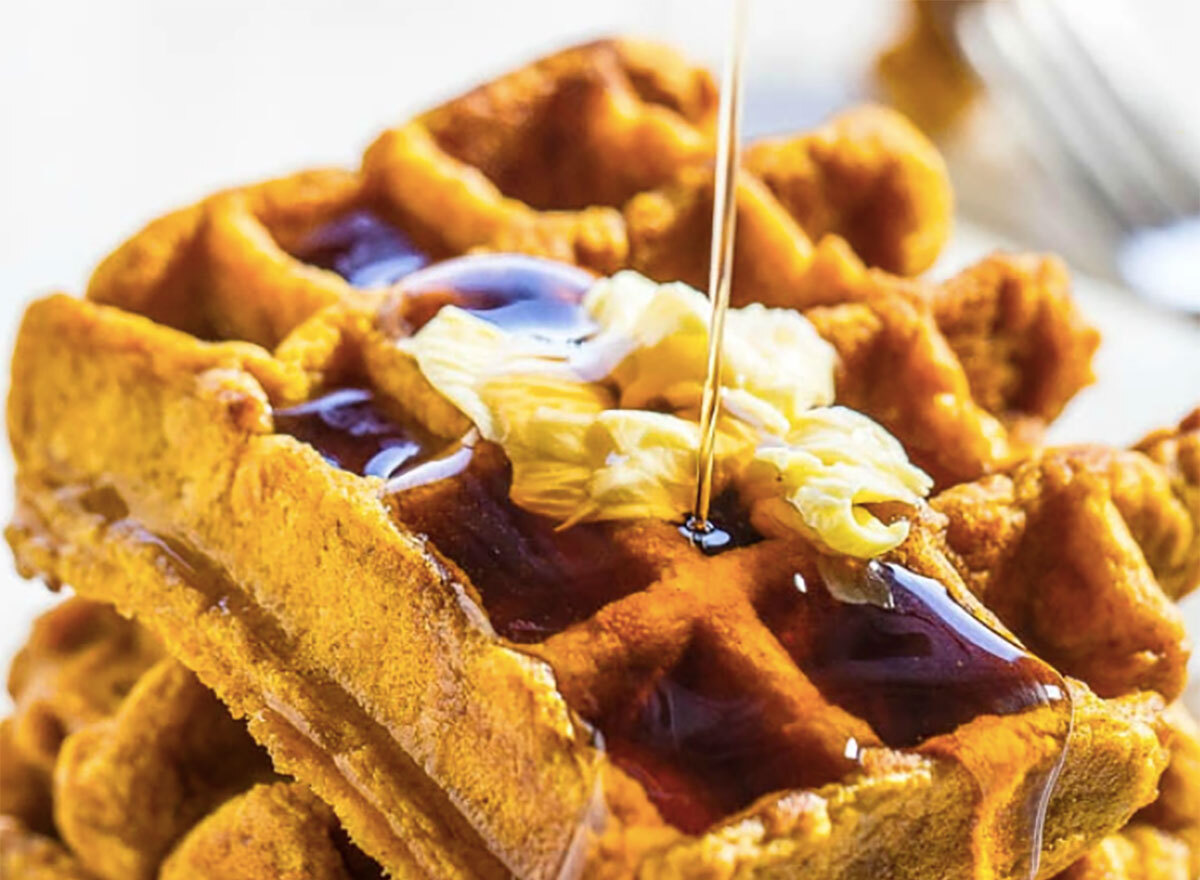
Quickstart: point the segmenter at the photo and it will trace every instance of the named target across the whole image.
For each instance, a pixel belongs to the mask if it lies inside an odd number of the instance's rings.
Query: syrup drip
[[[402,233],[369,210],[360,208],[313,230],[294,250],[292,255],[309,264],[336,272],[357,288],[387,286],[428,264],[429,259]]]
[[[311,444],[330,464],[363,476],[391,478],[429,458],[439,445],[431,435],[416,425],[401,425],[381,412],[375,405],[372,392],[364,388],[343,388],[297,406],[274,413],[276,430]]]
[[[829,699],[868,721],[888,746],[904,750],[983,715],[1010,715],[1045,706],[1054,707],[1064,749],[1050,764],[1034,770],[1025,816],[1028,852],[1016,867],[1016,875],[1035,876],[1046,809],[1064,759],[1072,708],[1065,682],[1053,669],[996,633],[955,602],[942,584],[896,565],[872,562],[825,566],[826,577],[790,579],[771,593],[760,613],[801,668]],[[599,722],[612,761],[641,783],[664,819],[687,833],[697,833],[769,792],[834,782],[839,777],[812,779],[813,765],[796,766],[774,731],[763,728],[752,683],[729,682],[727,674],[694,645],[679,665],[648,685],[641,698]],[[859,747],[851,740],[845,755],[857,760]]]
[[[727,548],[730,544],[708,520],[711,499],[717,423],[721,406],[722,359],[724,330],[731,294],[736,216],[737,173],[740,160],[740,136],[742,93],[742,73],[748,0],[734,0],[734,20],[722,79],[719,109],[716,171],[714,183],[713,221],[708,292],[711,303],[706,377],[702,396],[700,420],[700,442],[697,461],[696,496],[693,514],[685,524],[685,534],[693,544],[709,555]]]
[[[590,336],[597,329],[581,306],[582,298],[596,280],[590,273],[567,264],[516,254],[497,254],[462,257],[444,262],[409,277],[400,285],[391,315],[384,316],[385,323],[399,321],[410,333],[419,330],[445,305],[454,305],[506,330],[557,343],[576,343]]]
[[[739,547],[747,546],[761,540],[761,536],[753,527],[735,492],[731,490],[725,492],[713,500],[711,514],[704,529],[697,527],[694,517],[690,517],[678,526],[679,532],[704,554],[711,556]]]

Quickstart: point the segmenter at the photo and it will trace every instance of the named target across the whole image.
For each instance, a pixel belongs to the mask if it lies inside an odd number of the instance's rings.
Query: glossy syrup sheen
[[[706,521],[701,525],[694,517],[689,517],[678,526],[678,531],[684,538],[701,552],[708,556],[718,555],[727,551],[758,542],[762,537],[752,526],[747,512],[741,505],[735,491],[728,490],[712,500]]]
[[[761,702],[740,682],[730,678],[699,649],[692,648],[672,670],[647,684],[640,698],[598,721],[611,759],[642,785],[664,819],[686,833],[698,833],[769,792],[799,786],[806,770],[793,764],[790,753],[781,743],[782,732],[765,727]]]
[[[378,407],[371,391],[360,387],[336,389],[312,401],[274,412],[275,429],[312,445],[332,465],[365,476],[374,476],[388,479],[430,457],[440,445],[429,433],[415,425],[402,425],[388,416]]]
[[[821,579],[801,591],[793,584],[783,586],[778,607],[767,615],[779,638],[801,668],[830,700],[867,721],[889,747],[910,747],[982,715],[1008,715],[1065,699],[1065,684],[1057,672],[977,619],[950,596],[943,584],[895,564],[872,561],[862,565],[845,563],[835,575],[826,568],[827,577],[858,579],[859,602],[838,598]]]
[[[362,475],[396,478],[409,487],[391,498],[397,514],[411,529],[428,535],[439,550],[463,569],[479,592],[496,631],[515,642],[539,641],[594,613],[602,605],[648,584],[649,576],[642,565],[613,546],[606,526],[582,525],[562,532],[554,522],[517,508],[508,498],[510,472],[501,450],[486,443],[454,452],[462,464],[441,471],[432,486],[400,475],[424,473],[434,451],[432,438],[415,426],[401,424],[384,413],[367,388],[341,388],[309,402],[274,413],[276,429],[311,444],[331,464]],[[594,276],[567,265],[519,255],[488,255],[451,260],[409,277],[399,286],[392,308],[402,313],[410,331],[418,329],[443,306],[451,303],[507,329],[569,343],[592,331],[580,304]]]
[[[432,483],[420,482],[390,499],[397,516],[412,530],[427,535],[441,552],[462,568],[479,592],[494,628],[503,636],[515,642],[537,642],[594,613],[601,605],[648,585],[649,576],[637,561],[615,548],[604,526],[585,525],[561,532],[554,522],[518,508],[508,499],[509,469],[499,448],[483,443],[451,453],[467,452],[463,462]],[[391,478],[428,468],[432,447],[382,413],[364,388],[340,389],[308,403],[275,413],[276,429],[311,444],[330,464],[358,474]]]
[[[370,287],[387,286],[429,264],[429,258],[415,246],[407,236],[369,210],[361,209],[345,214],[311,231],[292,251],[293,256],[312,265],[336,272],[356,287]]]
[[[398,313],[399,321],[411,332],[418,330],[446,305],[454,305],[504,329],[555,342],[578,342],[594,332],[595,326],[581,306],[583,296],[595,281],[595,277],[582,269],[549,260],[517,254],[496,254],[463,257],[441,263],[409,277],[400,286],[392,307]]]
[[[605,604],[648,586],[652,576],[643,563],[612,541],[609,528],[602,524],[585,524],[561,531],[553,521],[516,507],[508,498],[510,472],[500,447],[480,443],[469,465],[461,473],[440,482],[399,493],[391,499],[397,516],[410,528],[429,537],[437,549],[463,569],[479,593],[496,632],[513,641],[527,643],[541,641],[592,614]]]
[[[1012,867],[1012,875],[1033,878],[1038,874],[1047,809],[1065,760],[1074,721],[1074,707],[1066,681],[1056,670],[989,627],[956,601],[942,583],[893,563],[873,560],[864,564],[842,561],[822,566],[822,576],[810,584],[801,577],[778,591],[763,615],[797,663],[828,699],[864,719],[892,748],[909,748],[983,716],[1008,716],[1039,708],[1053,712],[1045,731],[1057,740],[1059,748],[1028,769],[1026,795],[1017,823],[1017,861]],[[976,779],[985,794],[990,780]]]
[[[909,749],[983,715],[1010,715],[1038,707],[1055,706],[1057,731],[1064,750],[1031,772],[1024,819],[1029,847],[1016,875],[1032,875],[1036,866],[1047,802],[1059,770],[1071,724],[1071,705],[1065,682],[1054,670],[989,628],[956,602],[941,583],[891,563],[849,563],[835,574],[842,583],[841,599],[819,577],[790,579],[770,595],[761,611],[765,621],[826,698],[868,722],[890,748]],[[613,761],[641,783],[665,819],[687,833],[697,833],[769,792],[837,781],[837,772],[822,780],[812,778],[814,760],[798,764],[773,731],[763,728],[752,681],[730,685],[728,673],[708,663],[694,647],[677,666],[648,684],[637,701],[598,721]],[[858,744],[848,740],[846,757],[857,760]],[[856,596],[844,581],[862,577]]]

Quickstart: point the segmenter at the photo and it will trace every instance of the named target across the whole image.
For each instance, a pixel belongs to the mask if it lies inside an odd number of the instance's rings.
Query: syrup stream
[[[708,518],[711,504],[716,428],[720,409],[723,339],[726,315],[730,301],[736,219],[736,193],[737,171],[740,161],[740,137],[742,98],[742,76],[746,23],[749,0],[734,0],[730,44],[723,71],[719,110],[717,155],[714,186],[713,223],[708,290],[711,303],[707,372],[702,399],[695,508],[687,526],[699,544],[714,528]]]

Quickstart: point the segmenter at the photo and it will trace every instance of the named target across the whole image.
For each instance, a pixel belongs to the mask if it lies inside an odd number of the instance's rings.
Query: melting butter
[[[590,338],[571,347],[504,330],[453,305],[444,308],[414,336],[399,341],[431,387],[466,415],[484,438],[503,446],[513,468],[511,499],[519,506],[569,525],[583,521],[641,518],[677,519],[688,510],[693,495],[699,432],[698,418],[708,342],[707,299],[683,283],[659,285],[631,271],[597,282],[582,303],[599,330]],[[763,531],[796,530],[833,551],[866,558],[893,548],[907,537],[907,522],[880,522],[865,505],[880,502],[917,503],[932,487],[929,478],[909,462],[900,444],[872,419],[833,404],[836,354],[798,311],[753,305],[727,313],[724,389],[716,457],[715,490],[737,489]]]

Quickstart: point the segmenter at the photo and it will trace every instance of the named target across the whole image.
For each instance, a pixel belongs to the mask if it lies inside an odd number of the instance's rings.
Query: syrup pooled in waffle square
[[[732,548],[703,556],[663,517],[560,525],[512,502],[514,462],[420,376],[405,348],[450,305],[506,331],[573,340],[593,271],[631,267],[656,280],[699,280],[706,268],[712,90],[704,74],[638,43],[603,43],[568,51],[494,82],[385,135],[369,150],[362,173],[315,172],[220,194],[153,223],[99,267],[85,302],[55,296],[30,307],[18,343],[8,421],[18,464],[19,513],[9,534],[24,572],[68,584],[141,620],[240,717],[283,771],[331,804],[353,839],[392,873],[440,876],[711,876],[800,871],[814,877],[1017,877],[1061,871],[1150,800],[1170,755],[1164,704],[1179,695],[1186,658],[1182,623],[1170,600],[1195,587],[1198,427],[1190,421],[1137,452],[1033,450],[1039,430],[1089,378],[1096,337],[1073,310],[1062,266],[1044,258],[996,256],[937,286],[884,271],[917,272],[935,256],[948,226],[949,194],[937,154],[898,116],[857,110],[810,134],[751,146],[740,191],[735,300],[798,310],[837,353],[836,401],[876,418],[944,491],[932,503],[876,508],[882,526],[908,520],[907,540],[872,562],[837,557],[806,535],[768,530],[734,494],[717,506]],[[1078,522],[1093,543],[1035,540],[1058,521]],[[1117,664],[1102,652],[1117,632]]]

